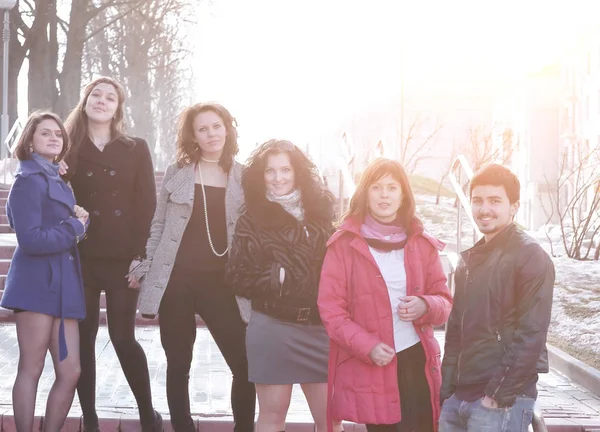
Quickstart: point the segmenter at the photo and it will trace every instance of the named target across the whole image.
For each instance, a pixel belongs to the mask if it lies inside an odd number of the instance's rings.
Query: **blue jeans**
[[[527,397],[518,397],[512,407],[506,408],[489,408],[482,406],[482,398],[472,402],[460,401],[454,395],[445,401],[442,407],[439,425],[439,432],[527,432],[528,428],[532,421],[535,401],[535,399]]]

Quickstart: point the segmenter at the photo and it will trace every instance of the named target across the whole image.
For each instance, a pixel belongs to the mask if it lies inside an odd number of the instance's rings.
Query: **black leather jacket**
[[[511,406],[521,393],[525,384],[530,383],[531,376],[548,371],[548,361],[545,343],[550,321],[555,273],[553,262],[539,244],[516,225],[512,223],[487,244],[483,239],[472,248],[462,253],[460,263],[455,275],[455,292],[453,308],[449,319],[442,367],[443,381],[441,392],[442,402],[453,394],[457,385],[485,384],[485,394],[495,399],[499,406]]]

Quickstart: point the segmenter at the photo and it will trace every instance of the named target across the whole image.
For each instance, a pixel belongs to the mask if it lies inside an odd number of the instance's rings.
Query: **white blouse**
[[[397,353],[406,349],[414,345],[420,341],[419,337],[412,322],[408,322],[400,320],[397,310],[401,298],[407,296],[407,287],[406,274],[404,262],[404,250],[400,249],[387,252],[369,248],[380,270],[387,287],[392,310],[395,350]]]

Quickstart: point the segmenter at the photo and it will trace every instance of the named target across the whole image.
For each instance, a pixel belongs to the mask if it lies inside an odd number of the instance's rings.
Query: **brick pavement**
[[[224,428],[231,423],[231,411],[229,396],[231,377],[223,358],[207,330],[200,327],[197,333],[190,383],[192,411],[197,418],[222,423]],[[540,376],[538,400],[548,424],[575,424],[600,427],[600,397],[572,383],[565,377],[555,372]],[[101,325],[97,341],[97,361],[98,379],[97,404],[100,416],[106,419],[136,419],[136,405],[109,340],[107,328]],[[165,385],[166,360],[160,342],[159,330],[155,325],[136,328],[137,337],[147,354],[152,383],[153,398],[156,409],[166,416],[168,412]],[[0,324],[0,414],[12,414],[11,391],[16,373],[18,350],[14,325],[10,323]],[[299,387],[295,385],[288,417],[290,423],[311,423],[310,412]],[[52,364],[48,356],[39,387],[36,415],[42,416],[48,392],[53,380]],[[80,415],[80,408],[76,398],[69,416],[75,419]],[[440,332],[435,335],[442,341],[444,334]]]

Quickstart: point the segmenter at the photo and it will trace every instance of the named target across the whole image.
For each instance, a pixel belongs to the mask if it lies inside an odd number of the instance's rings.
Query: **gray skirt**
[[[329,346],[329,338],[322,325],[306,325],[281,321],[253,310],[251,315],[246,334],[246,346],[249,369],[249,381],[258,384],[268,384],[327,383],[327,377]]]

